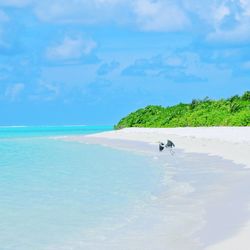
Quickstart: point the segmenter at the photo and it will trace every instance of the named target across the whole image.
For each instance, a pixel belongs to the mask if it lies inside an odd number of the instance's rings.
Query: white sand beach
[[[187,152],[203,153],[220,156],[226,159],[231,160],[239,164],[243,164],[247,167],[250,167],[250,127],[213,127],[209,128],[145,128],[129,128],[87,136],[88,138],[111,139],[115,139],[156,143],[159,141],[166,141],[166,139],[173,140],[178,148],[185,150]]]
[[[140,145],[141,142],[150,144],[156,148],[159,141],[165,142],[168,139],[172,140],[175,144],[177,149],[181,149],[188,153],[201,153],[220,157],[233,162],[241,167],[246,169],[250,168],[250,127],[213,127],[211,128],[164,128],[160,129],[156,128],[129,128],[108,132],[84,136],[75,137],[71,137],[70,140],[75,140],[87,143],[99,143],[107,146],[129,148],[133,144],[132,150],[144,150]],[[245,250],[250,249],[250,221],[246,220],[243,224],[239,225],[236,233],[206,248],[206,250]],[[242,194],[239,193],[234,195],[240,196]],[[249,209],[250,207],[250,195],[249,197]],[[239,211],[235,211],[235,217]],[[249,210],[249,220],[250,218],[250,208]]]

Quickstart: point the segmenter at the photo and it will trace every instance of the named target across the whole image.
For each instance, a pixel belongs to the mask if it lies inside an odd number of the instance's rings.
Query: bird
[[[171,140],[167,140],[167,143],[165,145],[166,148],[171,148],[175,147],[175,145]]]

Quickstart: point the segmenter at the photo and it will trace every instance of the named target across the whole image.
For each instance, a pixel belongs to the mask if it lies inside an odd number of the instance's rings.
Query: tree
[[[243,94],[242,99],[242,100],[246,101],[250,101],[250,91],[247,91]]]

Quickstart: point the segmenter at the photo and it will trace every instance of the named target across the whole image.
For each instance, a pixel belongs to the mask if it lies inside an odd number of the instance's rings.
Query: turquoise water
[[[75,142],[69,142],[53,139],[46,136],[74,134],[84,134],[112,129],[107,127],[26,127],[22,128],[0,128],[0,141],[0,250],[59,250],[68,249],[72,250],[87,249],[102,249],[93,247],[95,239],[92,243],[91,238],[102,239],[101,230],[114,230],[125,223],[137,205],[148,199],[152,193],[157,191],[162,175],[160,168],[154,167],[154,163],[149,158],[124,151],[117,150],[95,145],[87,145]],[[81,245],[83,240],[85,247]]]
[[[54,136],[58,136],[80,134],[89,134],[101,132],[106,131],[113,130],[113,126],[84,126],[78,125],[80,126],[15,126],[11,127],[5,126],[0,127],[0,138],[21,137],[29,137]]]
[[[156,144],[123,144],[146,150],[142,153],[115,149],[98,145],[85,144],[71,141],[64,141],[65,137],[58,138],[58,136],[85,134],[113,129],[109,127],[69,127],[0,127],[0,250],[169,250],[200,250],[235,233],[248,215],[246,208],[248,207],[250,182],[250,171],[217,157],[197,154],[187,154],[176,148],[174,155],[166,150],[159,154]],[[235,217],[235,210],[239,216]]]

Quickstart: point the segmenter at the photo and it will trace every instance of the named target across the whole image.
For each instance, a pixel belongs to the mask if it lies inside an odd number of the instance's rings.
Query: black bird
[[[175,147],[175,145],[171,140],[167,140],[167,143],[165,145],[166,148],[171,148]]]

